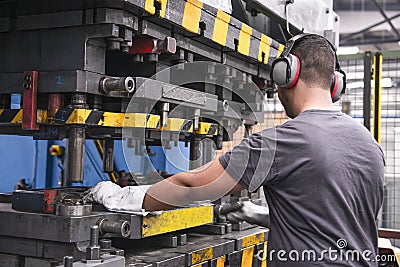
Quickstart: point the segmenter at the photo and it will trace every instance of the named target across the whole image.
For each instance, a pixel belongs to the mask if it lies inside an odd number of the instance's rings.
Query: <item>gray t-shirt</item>
[[[257,133],[245,139],[230,151],[220,157],[220,162],[230,175],[251,191],[263,186],[270,211],[271,224],[270,228],[267,259],[269,267],[278,266],[309,266],[313,265],[346,266],[377,266],[375,259],[377,251],[377,232],[376,219],[383,200],[384,158],[382,150],[365,127],[339,111],[325,110],[306,110],[293,119],[280,126]]]

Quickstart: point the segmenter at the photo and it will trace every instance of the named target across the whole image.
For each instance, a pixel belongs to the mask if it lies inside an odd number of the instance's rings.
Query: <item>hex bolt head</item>
[[[99,260],[100,258],[100,246],[91,246],[86,248],[86,260]]]

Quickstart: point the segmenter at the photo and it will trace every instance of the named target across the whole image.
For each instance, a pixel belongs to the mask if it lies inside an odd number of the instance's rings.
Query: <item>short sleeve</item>
[[[247,188],[250,192],[254,192],[260,187],[268,182],[268,180],[273,178],[276,172],[274,163],[276,146],[276,128],[270,128],[254,134],[247,138],[243,139],[241,143],[228,152],[221,156],[219,160],[221,164],[232,178],[233,178]]]

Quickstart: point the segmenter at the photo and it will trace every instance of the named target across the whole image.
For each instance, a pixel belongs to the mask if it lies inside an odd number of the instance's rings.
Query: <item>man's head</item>
[[[332,105],[330,97],[330,87],[332,82],[332,78],[335,70],[335,53],[326,39],[317,35],[307,35],[296,41],[290,53],[298,57],[300,64],[299,78],[296,84],[291,88],[282,88],[278,87],[278,95],[286,111],[288,116],[292,118],[296,116],[304,110],[304,104],[316,105],[316,108],[329,105]]]

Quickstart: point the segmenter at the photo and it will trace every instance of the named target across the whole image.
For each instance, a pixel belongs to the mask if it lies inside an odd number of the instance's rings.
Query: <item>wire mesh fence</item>
[[[382,227],[396,229],[400,229],[400,88],[400,53],[388,56],[383,55],[382,74],[382,78],[381,83],[382,87],[381,100],[381,145],[385,155],[386,164],[385,177],[385,192],[384,203],[382,211]],[[400,245],[398,240],[396,245]]]

